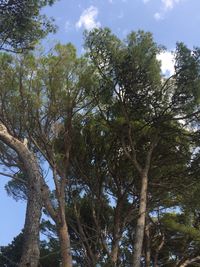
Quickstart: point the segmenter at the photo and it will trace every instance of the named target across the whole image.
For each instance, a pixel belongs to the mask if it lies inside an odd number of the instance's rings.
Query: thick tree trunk
[[[142,249],[144,236],[145,226],[146,209],[147,203],[147,192],[148,182],[148,178],[146,173],[142,173],[141,180],[142,183],[141,188],[140,198],[139,207],[139,212],[136,229],[135,235],[134,248],[133,258],[133,262],[132,266],[135,267],[140,267],[141,263],[140,264],[141,259]]]
[[[26,216],[24,230],[24,231],[23,254],[20,263],[19,267],[28,267],[26,266],[34,267],[38,267],[38,263],[40,254],[39,247],[39,229],[41,214],[41,202],[40,195],[38,195],[37,189],[33,187],[38,187],[35,185],[31,185],[30,183],[28,190],[28,199],[26,212]]]
[[[40,251],[39,250],[39,229],[41,214],[42,205],[41,194],[41,176],[39,168],[37,161],[34,156],[29,150],[25,144],[12,136],[7,130],[5,126],[0,122],[0,140],[2,141],[10,147],[16,152],[17,152],[19,156],[23,163],[24,170],[28,177],[28,199],[27,206],[25,223],[24,228],[24,240],[22,257],[20,262],[19,267],[38,267]]]
[[[28,267],[26,266],[34,267],[38,267],[39,259],[40,255],[39,244],[39,232],[41,213],[42,206],[41,191],[41,176],[39,168],[37,161],[32,153],[27,149],[21,150],[20,157],[21,157],[25,167],[25,170],[28,176],[28,199],[26,212],[26,216],[24,228],[24,234],[23,253],[20,264],[20,267]]]

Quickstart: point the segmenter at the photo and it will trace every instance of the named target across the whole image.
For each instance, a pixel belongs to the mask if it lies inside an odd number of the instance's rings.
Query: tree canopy
[[[52,20],[48,19],[45,15],[41,15],[41,9],[47,5],[52,5],[55,0],[20,0],[16,1],[10,0],[1,0],[0,3],[0,50],[20,52],[27,49],[33,49],[38,40],[44,37],[47,33],[56,30],[52,23]]]
[[[157,56],[164,49],[155,42],[151,33],[142,31],[131,32],[123,42],[108,29],[95,29],[85,35],[86,54],[78,57],[75,47],[71,44],[62,45],[58,44],[46,55],[38,56],[30,52],[19,56],[1,53],[0,58],[1,73],[0,90],[1,141],[0,146],[0,161],[7,169],[5,174],[10,175],[14,172],[13,179],[7,186],[8,192],[15,197],[29,200],[30,196],[40,195],[46,217],[40,226],[41,230],[49,239],[41,243],[41,266],[48,266],[54,261],[56,266],[60,260],[63,267],[80,266],[125,266],[144,267],[159,266],[173,267],[196,266],[200,262],[199,245],[199,202],[198,191],[200,186],[199,179],[199,134],[200,52],[199,48],[189,49],[182,43],[177,43],[175,56],[175,73],[170,77],[163,76]],[[28,184],[31,176],[27,168],[27,163],[37,179]],[[9,253],[16,248],[12,245],[2,249],[2,253]],[[47,179],[54,181],[54,186],[49,186]],[[18,247],[13,255],[18,255]],[[25,160],[24,155],[32,161]]]

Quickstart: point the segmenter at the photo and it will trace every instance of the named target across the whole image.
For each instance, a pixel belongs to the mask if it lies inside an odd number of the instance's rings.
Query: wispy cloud
[[[154,17],[156,20],[160,20],[164,18],[165,13],[171,10],[175,7],[175,5],[179,4],[182,0],[161,0],[161,4],[160,11],[155,13],[154,16]],[[152,0],[143,0],[144,4],[146,4]]]
[[[177,4],[182,0],[162,0],[163,6],[166,11],[174,8],[175,4]]]
[[[161,70],[164,75],[169,76],[173,75],[175,70],[174,67],[174,56],[172,52],[168,51],[165,51],[163,52],[158,55],[157,54],[157,58],[160,62],[161,60]]]
[[[91,6],[90,7],[84,10],[81,15],[75,26],[76,26],[77,29],[82,28],[82,27],[86,29],[86,30],[90,30],[94,28],[97,28],[101,26],[100,22],[96,20],[98,15],[98,11],[97,7]]]

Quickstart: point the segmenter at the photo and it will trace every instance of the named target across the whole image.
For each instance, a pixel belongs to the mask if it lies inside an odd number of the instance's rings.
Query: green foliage
[[[40,11],[44,6],[53,4],[54,0],[23,0],[13,1],[1,0],[0,7],[0,49],[3,50],[19,52],[23,51],[24,49],[28,49],[33,48],[40,38],[44,37],[47,33],[56,30],[52,25],[52,21],[48,19],[43,15],[40,15]]]
[[[19,263],[22,252],[23,236],[23,235],[21,232],[18,236],[13,239],[12,243],[7,246],[1,247],[0,260],[0,266],[4,267],[2,266],[14,267]]]
[[[30,53],[19,57],[0,53],[0,74],[2,78],[0,82],[0,113],[1,119],[15,136],[21,140],[28,138],[28,147],[34,151],[39,160],[47,161],[50,167],[57,166],[59,185],[62,172],[66,174],[66,216],[72,243],[73,256],[77,266],[94,266],[98,263],[102,266],[112,266],[111,253],[113,244],[117,239],[119,251],[117,262],[118,266],[127,266],[131,262],[138,210],[141,181],[138,169],[133,163],[136,159],[141,169],[145,167],[147,156],[154,143],[149,165],[148,180],[148,213],[152,218],[150,225],[150,233],[153,264],[162,236],[166,238],[163,247],[158,256],[159,263],[168,266],[176,263],[184,257],[186,248],[188,258],[198,254],[199,244],[199,200],[198,196],[199,186],[199,132],[195,132],[194,123],[199,123],[198,113],[199,89],[199,52],[197,48],[192,51],[182,44],[178,44],[175,54],[176,73],[168,80],[162,76],[157,54],[161,52],[160,46],[155,43],[151,34],[142,31],[132,32],[123,42],[108,29],[96,29],[86,35],[87,56],[78,57],[75,48],[72,44],[63,45],[57,44],[52,52],[39,58]],[[44,266],[57,265],[60,257],[56,253],[59,249],[56,239],[52,237],[47,243],[43,243]],[[21,189],[19,184],[12,181],[6,188],[18,195]],[[56,210],[59,205],[54,191],[50,197]],[[168,214],[167,209],[180,209],[183,214]],[[45,223],[46,229],[55,233],[55,226]],[[194,195],[195,201],[190,197]],[[45,257],[49,252],[51,256]],[[145,241],[143,246],[145,251]]]
[[[0,266],[5,267],[3,266],[10,267],[14,267],[18,265],[19,264],[22,252],[23,240],[23,233],[21,233],[13,239],[12,243],[6,246],[2,247],[1,246],[0,259]],[[40,245],[40,262],[41,266],[45,267],[49,267],[53,266],[55,267],[59,267],[60,260],[59,253],[59,248],[58,244],[54,239],[50,239],[47,243],[47,241],[42,241]]]

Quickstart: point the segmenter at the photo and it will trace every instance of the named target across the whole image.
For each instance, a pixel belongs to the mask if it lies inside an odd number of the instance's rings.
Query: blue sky
[[[139,29],[152,32],[156,42],[165,46],[169,51],[174,49],[177,41],[182,41],[190,47],[196,46],[200,46],[200,0],[59,0],[56,4],[49,8],[45,8],[44,13],[54,18],[58,28],[56,35],[49,35],[43,42],[47,50],[51,48],[58,41],[62,43],[72,42],[77,48],[80,54],[82,52],[83,38],[83,30],[90,30],[95,27],[110,27],[114,33],[122,39],[125,39],[126,35],[131,31],[135,31]],[[16,202],[7,196],[4,187],[5,182],[7,178],[0,177],[0,193],[1,197],[0,206],[1,217],[0,224],[0,245],[4,245],[10,242],[20,231],[23,226],[25,211],[25,203],[20,202]],[[163,72],[173,72],[172,56],[170,52],[166,52],[158,58],[163,61]]]

